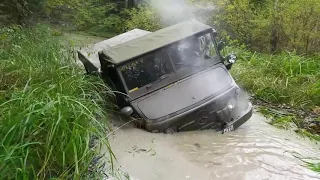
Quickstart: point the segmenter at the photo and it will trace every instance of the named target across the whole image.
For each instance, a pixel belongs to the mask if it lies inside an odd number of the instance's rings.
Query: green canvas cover
[[[143,36],[126,42],[113,47],[108,48],[102,51],[103,54],[108,57],[108,61],[114,64],[118,64],[141,55],[152,51],[183,39],[206,30],[212,29],[213,28],[194,19],[189,20],[157,31]]]

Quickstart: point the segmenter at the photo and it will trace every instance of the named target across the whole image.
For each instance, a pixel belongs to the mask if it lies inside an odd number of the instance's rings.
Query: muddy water
[[[301,154],[303,156],[320,158],[320,147],[306,140],[299,138],[292,132],[277,129],[266,123],[264,118],[255,113],[250,120],[234,132],[223,135],[213,131],[199,131],[179,133],[171,135],[159,134],[154,134],[135,128],[130,125],[126,126],[115,132],[115,136],[110,138],[110,143],[118,161],[117,165],[124,171],[128,172],[133,179],[138,180],[209,180],[214,179],[239,180],[282,179],[320,179],[320,175],[304,167],[302,162],[293,155]],[[91,44],[101,41],[104,38],[93,37],[77,34],[67,34],[65,39],[72,39],[73,43],[79,46]],[[115,122],[119,125],[120,121]]]
[[[292,132],[277,129],[266,123],[264,118],[255,113],[249,121],[234,132],[223,135],[213,131],[202,131],[179,133],[171,135],[149,133],[131,126],[124,127],[116,131],[115,136],[109,140],[113,150],[117,158],[119,167],[130,174],[133,179],[144,180],[202,180],[221,179],[232,180],[251,179],[255,180],[266,179],[320,179],[320,175],[304,167],[302,162],[293,155],[298,153],[304,156],[313,157],[320,157],[320,150],[318,146],[307,141],[299,138]]]

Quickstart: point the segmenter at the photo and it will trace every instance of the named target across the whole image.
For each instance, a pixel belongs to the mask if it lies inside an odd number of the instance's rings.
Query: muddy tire
[[[132,117],[134,121],[133,122],[134,126],[137,128],[141,129],[145,129],[146,128],[146,124],[145,120],[139,117],[138,115],[134,114],[133,113]]]
[[[135,120],[133,124],[134,124],[135,127],[141,129],[145,129],[145,123],[142,122],[138,120]]]
[[[164,133],[167,134],[173,134],[177,132],[175,128],[170,127],[170,128],[165,129]]]

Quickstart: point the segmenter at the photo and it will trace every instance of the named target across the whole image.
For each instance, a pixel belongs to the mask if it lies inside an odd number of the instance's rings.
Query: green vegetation
[[[98,147],[103,145],[109,147],[106,138],[107,128],[105,114],[102,107],[109,93],[107,89],[99,79],[84,76],[81,70],[77,68],[74,64],[67,47],[63,47],[52,34],[56,33],[45,27],[36,27],[24,30],[17,26],[13,27],[0,29],[0,37],[1,41],[0,48],[0,129],[0,179],[48,179],[52,178],[67,179],[82,179],[87,176],[89,165],[97,153],[95,148],[88,148],[93,143],[89,140],[94,137],[101,139],[93,146]]]
[[[265,0],[261,1],[249,0],[230,1],[226,0],[218,0],[218,13],[212,17],[211,22],[216,24],[223,37],[229,37],[225,40],[230,42],[226,52],[235,51],[239,59],[232,72],[237,81],[248,91],[254,95],[256,103],[262,107],[261,112],[272,119],[271,124],[281,128],[296,128],[298,133],[305,136],[319,141],[320,129],[319,118],[320,94],[320,60],[319,51],[320,7],[320,1],[299,1]]]
[[[320,1],[316,0],[234,0],[217,0],[217,11],[212,18],[212,23],[219,28],[219,32],[223,31],[244,43],[250,46],[250,50],[255,50],[261,52],[281,53],[283,51],[297,52],[299,54],[313,55],[319,52],[320,24]]]
[[[273,55],[249,51],[242,47],[241,49],[230,48],[237,53],[239,60],[232,70],[233,77],[237,80],[241,86],[255,96],[254,103],[259,106],[259,111],[271,120],[270,124],[278,128],[293,129],[300,135],[320,143],[320,116],[319,112],[320,100],[320,56],[307,57],[288,52],[284,52]],[[320,173],[320,164],[308,162],[306,162],[309,168]]]
[[[229,45],[225,52],[235,51],[238,57],[238,62],[233,68],[232,73],[235,79],[248,91],[254,96],[256,104],[260,106],[260,111],[265,115],[271,119],[270,124],[280,128],[294,128],[298,134],[319,141],[320,139],[320,125],[319,121],[320,113],[319,109],[320,105],[320,58],[319,54],[320,24],[320,1],[314,0],[308,1],[291,0],[293,1],[275,0],[264,0],[260,1],[252,0],[238,0],[234,1],[224,0],[216,0],[217,8],[216,13],[212,16],[211,21],[218,29],[218,32],[222,32],[221,36]]]
[[[240,85],[254,96],[256,104],[261,106],[260,111],[273,121],[269,123],[280,128],[294,128],[300,134],[306,137],[319,141],[320,139],[320,130],[319,123],[317,119],[319,115],[313,110],[320,106],[320,60],[319,56],[307,57],[287,52],[283,52],[275,55],[271,55],[248,51],[243,48],[232,49],[238,56],[238,61],[231,71],[234,77],[239,83]]]
[[[274,103],[287,104],[294,107],[301,108],[308,108],[320,105],[320,61],[320,57],[312,57],[308,58],[291,53],[285,52],[275,55],[246,52],[240,52],[238,55],[241,60],[238,62],[233,71],[240,83],[257,97],[265,101]]]
[[[296,112],[291,113],[286,110],[284,110],[280,108],[274,107],[270,107],[270,105],[265,105],[259,107],[260,112],[266,116],[270,121],[271,119],[270,124],[276,127],[286,129],[294,129],[297,133],[303,137],[307,137],[311,139],[311,140],[320,141],[319,128],[319,126],[315,123],[319,123],[319,121],[314,119],[310,121],[311,120],[308,121],[303,117]],[[290,111],[296,111],[291,108]],[[310,124],[314,124],[311,127]]]
[[[136,7],[123,11],[122,14],[123,17],[127,17],[124,22],[123,26],[123,30],[131,30],[137,28],[149,31],[155,31],[161,28],[161,23],[160,25],[161,20],[159,16],[153,9],[146,5],[143,5]]]
[[[132,8],[127,8],[131,5],[112,0],[4,0],[0,5],[0,26],[15,25],[0,30],[0,130],[1,137],[0,156],[0,179],[6,178],[31,179],[45,179],[52,177],[81,179],[86,173],[89,165],[95,153],[88,147],[90,136],[98,136],[107,146],[107,142],[103,137],[106,131],[104,123],[97,120],[97,118],[105,120],[105,115],[101,107],[105,105],[105,98],[109,93],[100,80],[84,76],[73,64],[68,48],[61,45],[55,36],[60,36],[66,31],[80,31],[87,34],[110,37],[122,32],[136,28],[154,31],[160,28],[164,24],[158,11],[147,4]],[[196,7],[202,7],[212,3],[215,8],[209,23],[218,30],[220,39],[230,41],[226,52],[235,51],[239,59],[232,72],[237,81],[248,91],[254,95],[256,104],[261,106],[260,111],[272,120],[270,124],[280,128],[294,128],[301,135],[320,141],[320,32],[320,0],[204,0],[185,0]],[[54,31],[43,27],[31,28],[36,22],[41,22],[56,27]],[[310,164],[310,168],[319,171],[319,164]]]
[[[315,164],[313,163],[309,163],[310,170],[311,169],[315,171],[320,172],[320,163]]]

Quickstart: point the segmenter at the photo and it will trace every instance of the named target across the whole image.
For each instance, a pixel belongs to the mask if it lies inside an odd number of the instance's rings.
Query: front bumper
[[[226,99],[230,99],[229,95],[234,94],[237,88],[233,88],[228,91],[213,99],[208,102],[201,105],[195,108],[188,112],[182,113],[177,116],[166,119],[160,122],[153,122],[147,121],[144,126],[147,131],[154,132],[165,132],[167,128],[174,129],[174,131],[190,131],[197,130],[214,129],[218,131],[228,132],[236,129],[248,120],[249,120],[252,115],[252,107],[251,103],[243,103],[242,105],[238,105],[230,112],[227,108]]]
[[[245,111],[241,111],[240,113],[233,121],[226,123],[221,132],[224,133],[235,130],[251,118],[253,111],[253,107],[251,103],[249,101],[247,109]]]

